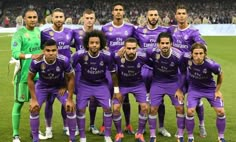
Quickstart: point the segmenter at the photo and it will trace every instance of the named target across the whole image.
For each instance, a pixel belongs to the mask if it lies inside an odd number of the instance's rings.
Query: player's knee
[[[182,106],[176,106],[176,112],[179,114],[184,114],[184,107]]]
[[[190,117],[194,116],[195,110],[194,108],[191,108],[187,110],[187,116]]]
[[[222,117],[225,116],[225,112],[223,108],[219,108],[221,109],[216,109],[216,112],[218,117]]]
[[[156,107],[151,107],[150,110],[150,114],[152,115],[156,115],[158,110],[158,108]]]
[[[141,110],[141,112],[145,114],[149,113],[148,112],[148,105],[146,103],[142,103],[140,104]]]

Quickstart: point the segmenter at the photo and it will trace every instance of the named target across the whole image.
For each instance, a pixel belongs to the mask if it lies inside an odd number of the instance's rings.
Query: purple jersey
[[[74,29],[73,32],[74,42],[76,50],[77,51],[83,49],[84,49],[83,43],[83,39],[85,35],[86,32],[85,32],[84,28],[80,28],[78,29]]]
[[[69,59],[65,56],[59,54],[56,59],[54,63],[50,64],[46,63],[45,56],[39,61],[35,60],[31,61],[30,72],[35,73],[39,72],[39,79],[37,83],[44,86],[51,87],[56,86],[61,87],[59,86],[65,85],[65,73],[69,73],[73,72]]]
[[[169,57],[165,57],[161,55],[160,50],[159,48],[154,48],[150,50],[147,50],[149,58],[151,62],[153,69],[153,79],[154,81],[162,84],[165,83],[169,83],[178,82],[178,72],[182,65],[182,53],[178,49],[172,48],[171,49],[170,55]]]
[[[110,52],[114,52],[118,50],[125,45],[124,44],[124,43],[126,39],[132,36],[133,36],[134,28],[134,26],[133,25],[128,23],[124,23],[120,26],[116,26],[112,23],[114,22],[110,22],[108,23],[102,27],[102,30],[106,37],[107,41],[107,45],[109,49]]]
[[[128,87],[131,86],[135,86],[140,83],[143,82],[143,79],[141,74],[142,66],[147,63],[148,58],[145,52],[142,52],[138,51],[134,60],[130,61],[126,58],[120,58],[116,53],[114,59],[114,60],[117,66],[118,70],[119,87],[120,86],[124,86]]]
[[[176,49],[177,48],[183,52],[190,52],[192,44],[196,42],[202,43],[202,44],[206,45],[205,41],[202,38],[198,30],[193,27],[190,24],[187,28],[183,29],[180,29],[175,25],[171,26],[170,26],[168,30],[171,34],[173,38],[173,45]]]
[[[138,40],[139,44],[140,47],[143,48],[156,48],[157,46],[157,38],[161,32],[167,32],[167,28],[165,27],[159,26],[154,29],[150,29],[146,26],[140,26],[136,28],[134,33],[134,37]]]
[[[192,60],[191,58],[191,54],[189,53],[185,53],[184,58],[184,63],[188,70],[188,75],[189,87],[190,91],[192,89],[197,90],[201,90],[204,92],[208,92],[216,89],[216,85],[212,74],[216,74],[217,75],[221,74],[221,68],[219,64],[212,60],[207,58],[208,59],[205,59],[203,64],[199,65],[195,65]]]
[[[73,31],[71,29],[67,28],[64,27],[61,31],[56,31],[51,27],[46,29],[41,32],[41,39],[42,47],[43,45],[46,41],[50,39],[54,39],[56,41],[58,49],[59,54],[61,54],[65,56],[70,59],[71,58],[71,54],[70,47],[73,37]]]
[[[89,51],[82,50],[78,50],[72,57],[72,66],[74,67],[78,64],[80,64],[81,68],[81,74],[80,81],[88,85],[99,85],[107,82],[106,75],[106,71],[107,69],[112,72],[115,71],[115,67],[111,56],[110,52],[106,51],[99,51],[99,53],[96,57],[92,57],[88,52]]]

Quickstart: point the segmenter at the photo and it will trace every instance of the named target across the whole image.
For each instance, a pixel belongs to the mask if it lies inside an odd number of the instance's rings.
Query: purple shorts
[[[108,84],[105,83],[98,86],[94,86],[88,85],[84,83],[80,82],[79,85],[77,97],[76,96],[77,109],[85,109],[87,105],[89,100],[90,100],[90,97],[95,97],[101,106],[105,109],[110,109],[111,107],[111,98],[110,92],[108,88]]]
[[[146,102],[147,98],[147,95],[146,97],[147,93],[146,88],[144,83],[140,83],[139,85],[132,87],[124,87],[120,86],[120,92],[122,95],[124,100],[126,94],[127,96],[129,92],[130,93],[134,94],[135,99],[136,97],[136,102],[142,103],[146,103],[147,101]],[[118,100],[116,99],[114,99],[113,102],[115,104],[119,104]]]
[[[176,106],[183,105],[181,104],[180,104],[178,100],[175,96],[175,93],[178,88],[178,84],[176,83],[163,83],[165,84],[158,83],[154,81],[153,81],[151,86],[150,95],[150,105],[153,106],[158,106],[163,103],[162,102],[164,95],[168,95],[170,98],[172,102],[172,105]]]
[[[218,98],[216,100],[214,99],[215,93],[215,91],[214,90],[210,91],[209,90],[206,92],[198,90],[189,89],[187,99],[187,108],[195,108],[198,104],[201,98],[206,98],[212,107],[218,107],[216,108],[224,107],[224,104],[222,100]]]

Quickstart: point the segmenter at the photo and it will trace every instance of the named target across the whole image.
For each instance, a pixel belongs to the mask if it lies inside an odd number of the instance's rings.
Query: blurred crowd
[[[175,24],[174,16],[175,12],[175,6],[180,3],[184,4],[190,9],[188,10],[189,16],[189,23],[194,24],[236,24],[236,13],[235,9],[236,5],[236,0],[187,0],[189,1],[181,0],[141,0],[133,0],[131,1],[123,0],[118,1],[124,3],[126,11],[125,19],[135,25],[138,25],[140,21],[145,20],[145,15],[148,8],[153,7],[158,9],[160,17],[159,24],[166,26],[171,24]],[[111,12],[113,3],[117,2],[117,0],[102,0],[98,1],[94,0],[44,0],[2,0],[0,3],[0,25],[7,27],[16,25],[16,17],[22,14],[26,7],[34,7],[38,11],[40,23],[42,24],[46,23],[50,23],[50,17],[51,11],[55,8],[62,8],[65,12],[68,24],[82,24],[83,20],[81,19],[83,11],[88,8],[93,9],[96,13],[97,20],[95,24],[104,24],[112,20],[112,16]]]

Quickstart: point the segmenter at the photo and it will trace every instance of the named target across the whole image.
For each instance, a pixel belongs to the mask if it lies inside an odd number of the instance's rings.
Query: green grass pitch
[[[223,85],[221,89],[222,93],[223,93],[225,106],[227,122],[225,134],[225,137],[228,142],[236,142],[236,110],[236,100],[233,95],[236,95],[236,89],[234,88],[236,83],[236,77],[235,73],[236,67],[236,60],[235,56],[236,50],[236,37],[203,37],[207,42],[209,51],[208,55],[222,65],[224,76]],[[11,38],[8,34],[0,34],[0,142],[8,142],[12,141],[12,135],[11,112],[13,104],[13,94],[12,75],[14,67],[13,65],[9,66],[9,71],[8,68],[8,63],[11,56],[10,46],[10,42]],[[200,138],[198,131],[198,120],[195,116],[195,129],[194,133],[196,142],[217,142],[217,130],[215,124],[215,120],[216,116],[214,110],[210,106],[204,98],[205,114],[205,120],[206,128],[208,135],[206,138]],[[165,127],[169,130],[172,135],[170,139],[157,134],[157,142],[172,142],[176,141],[174,136],[176,129],[176,123],[174,107],[170,104],[169,98],[165,97],[166,112],[165,119]],[[56,100],[54,104],[53,125],[53,131],[54,137],[50,140],[45,140],[45,142],[52,142],[50,141],[61,142],[68,141],[68,137],[62,133],[62,119],[60,113],[60,104]],[[31,142],[30,133],[28,103],[25,103],[21,115],[20,134],[22,142]],[[137,105],[135,102],[133,97],[130,97],[132,105],[131,106],[131,122],[134,128],[137,129],[137,120],[138,116],[137,109]],[[87,130],[87,141],[90,142],[96,141],[101,142],[103,141],[103,137],[99,136],[91,135]],[[99,127],[102,123],[102,115],[101,108],[99,108],[96,117],[96,126]],[[42,108],[41,115],[41,125],[40,129],[45,132],[44,118],[43,111],[44,113],[44,108]],[[128,142],[134,141],[134,136],[126,135],[123,141]],[[145,135],[147,142],[149,139],[149,132],[147,128],[147,134]],[[115,135],[115,129],[113,124],[112,133],[113,139]],[[89,124],[89,117],[87,112],[87,124]],[[187,139],[187,135],[185,132],[185,139]],[[124,125],[124,118],[123,117],[122,121]],[[79,138],[77,135],[77,139],[79,142]]]

